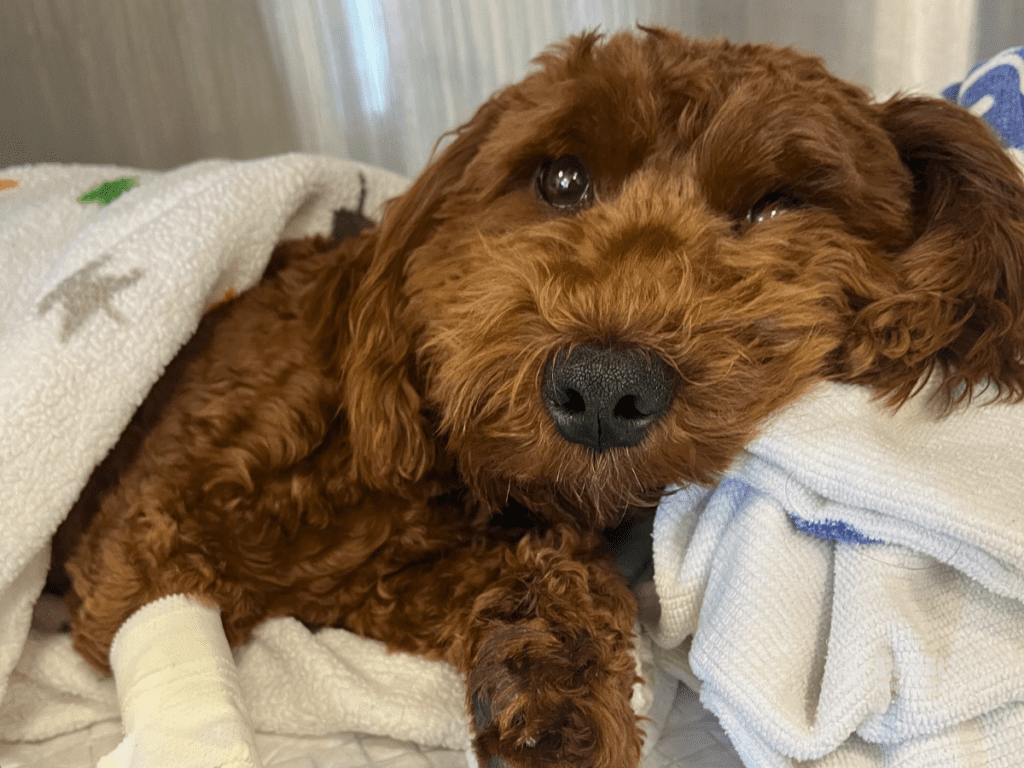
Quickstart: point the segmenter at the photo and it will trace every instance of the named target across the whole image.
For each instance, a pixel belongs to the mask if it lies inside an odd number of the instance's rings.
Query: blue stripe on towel
[[[798,530],[821,539],[836,541],[837,543],[854,544],[879,544],[884,542],[869,537],[863,534],[855,528],[844,522],[836,520],[809,521],[794,515],[791,512],[790,517]]]

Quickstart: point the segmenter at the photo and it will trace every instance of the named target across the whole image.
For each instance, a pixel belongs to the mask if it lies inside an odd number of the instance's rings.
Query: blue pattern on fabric
[[[790,517],[798,530],[818,538],[846,544],[879,544],[883,542],[865,535],[852,526],[842,521],[836,520],[808,521],[791,513]]]
[[[1024,78],[1024,46],[1006,50],[972,68],[962,82],[951,85],[942,93],[943,97],[962,106],[991,124],[1005,145],[1018,149],[1024,149],[1024,96],[1021,91]]]

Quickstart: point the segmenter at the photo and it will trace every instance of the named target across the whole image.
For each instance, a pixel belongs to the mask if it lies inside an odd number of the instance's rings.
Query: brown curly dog
[[[602,542],[602,530],[655,505],[668,484],[714,482],[767,416],[824,379],[867,385],[893,406],[903,402],[929,373],[945,377],[940,393],[948,405],[970,397],[977,384],[1005,400],[1024,394],[1024,184],[986,125],[958,107],[928,98],[898,97],[881,104],[827,73],[820,62],[788,50],[689,40],[661,29],[634,34],[579,36],[540,57],[536,72],[488,100],[376,226],[338,244],[324,238],[280,244],[260,285],[211,313],[151,397],[81,504],[97,508],[67,567],[74,583],[74,647],[98,669],[106,670],[112,636],[133,611],[161,596],[182,592],[218,604],[230,644],[240,644],[263,618],[286,615],[379,638],[395,649],[447,660],[466,676],[478,756],[524,767],[634,768],[643,738],[629,701],[637,670],[631,654],[636,605]]]

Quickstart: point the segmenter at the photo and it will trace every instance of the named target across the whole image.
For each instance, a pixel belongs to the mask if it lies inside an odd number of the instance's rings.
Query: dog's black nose
[[[567,440],[587,447],[599,453],[617,446],[627,447],[638,445],[652,424],[670,409],[678,378],[674,370],[660,357],[645,354],[637,349],[614,350],[585,345],[556,353],[546,367],[542,392],[544,403],[560,434]]]

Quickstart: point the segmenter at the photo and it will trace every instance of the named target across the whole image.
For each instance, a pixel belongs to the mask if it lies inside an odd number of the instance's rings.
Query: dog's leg
[[[258,768],[262,765],[219,613],[216,609],[179,595],[159,600],[137,611],[119,630],[111,655],[125,737],[116,749],[100,760],[97,768],[160,768],[171,765],[181,768]]]
[[[486,540],[403,569],[384,581],[381,592],[390,595],[387,612],[378,604],[361,606],[347,615],[344,626],[385,640],[394,648],[443,657],[467,676],[467,707],[475,720],[474,749],[483,768],[495,757],[514,768],[554,765],[583,768],[636,768],[643,738],[630,703],[637,672],[633,648],[636,603],[610,555],[598,554],[602,540],[598,534],[560,529],[543,534],[530,532],[517,541]]]
[[[548,764],[594,768],[635,768],[640,758],[641,736],[630,701],[638,670],[631,649],[637,608],[632,595],[609,558],[588,556],[595,542],[580,550],[581,540],[575,535],[565,532],[543,537],[528,534],[510,554],[499,578],[476,598],[462,637],[454,649],[466,665],[470,704],[490,709],[490,723],[479,723],[474,746],[482,766],[495,754],[513,766]]]

